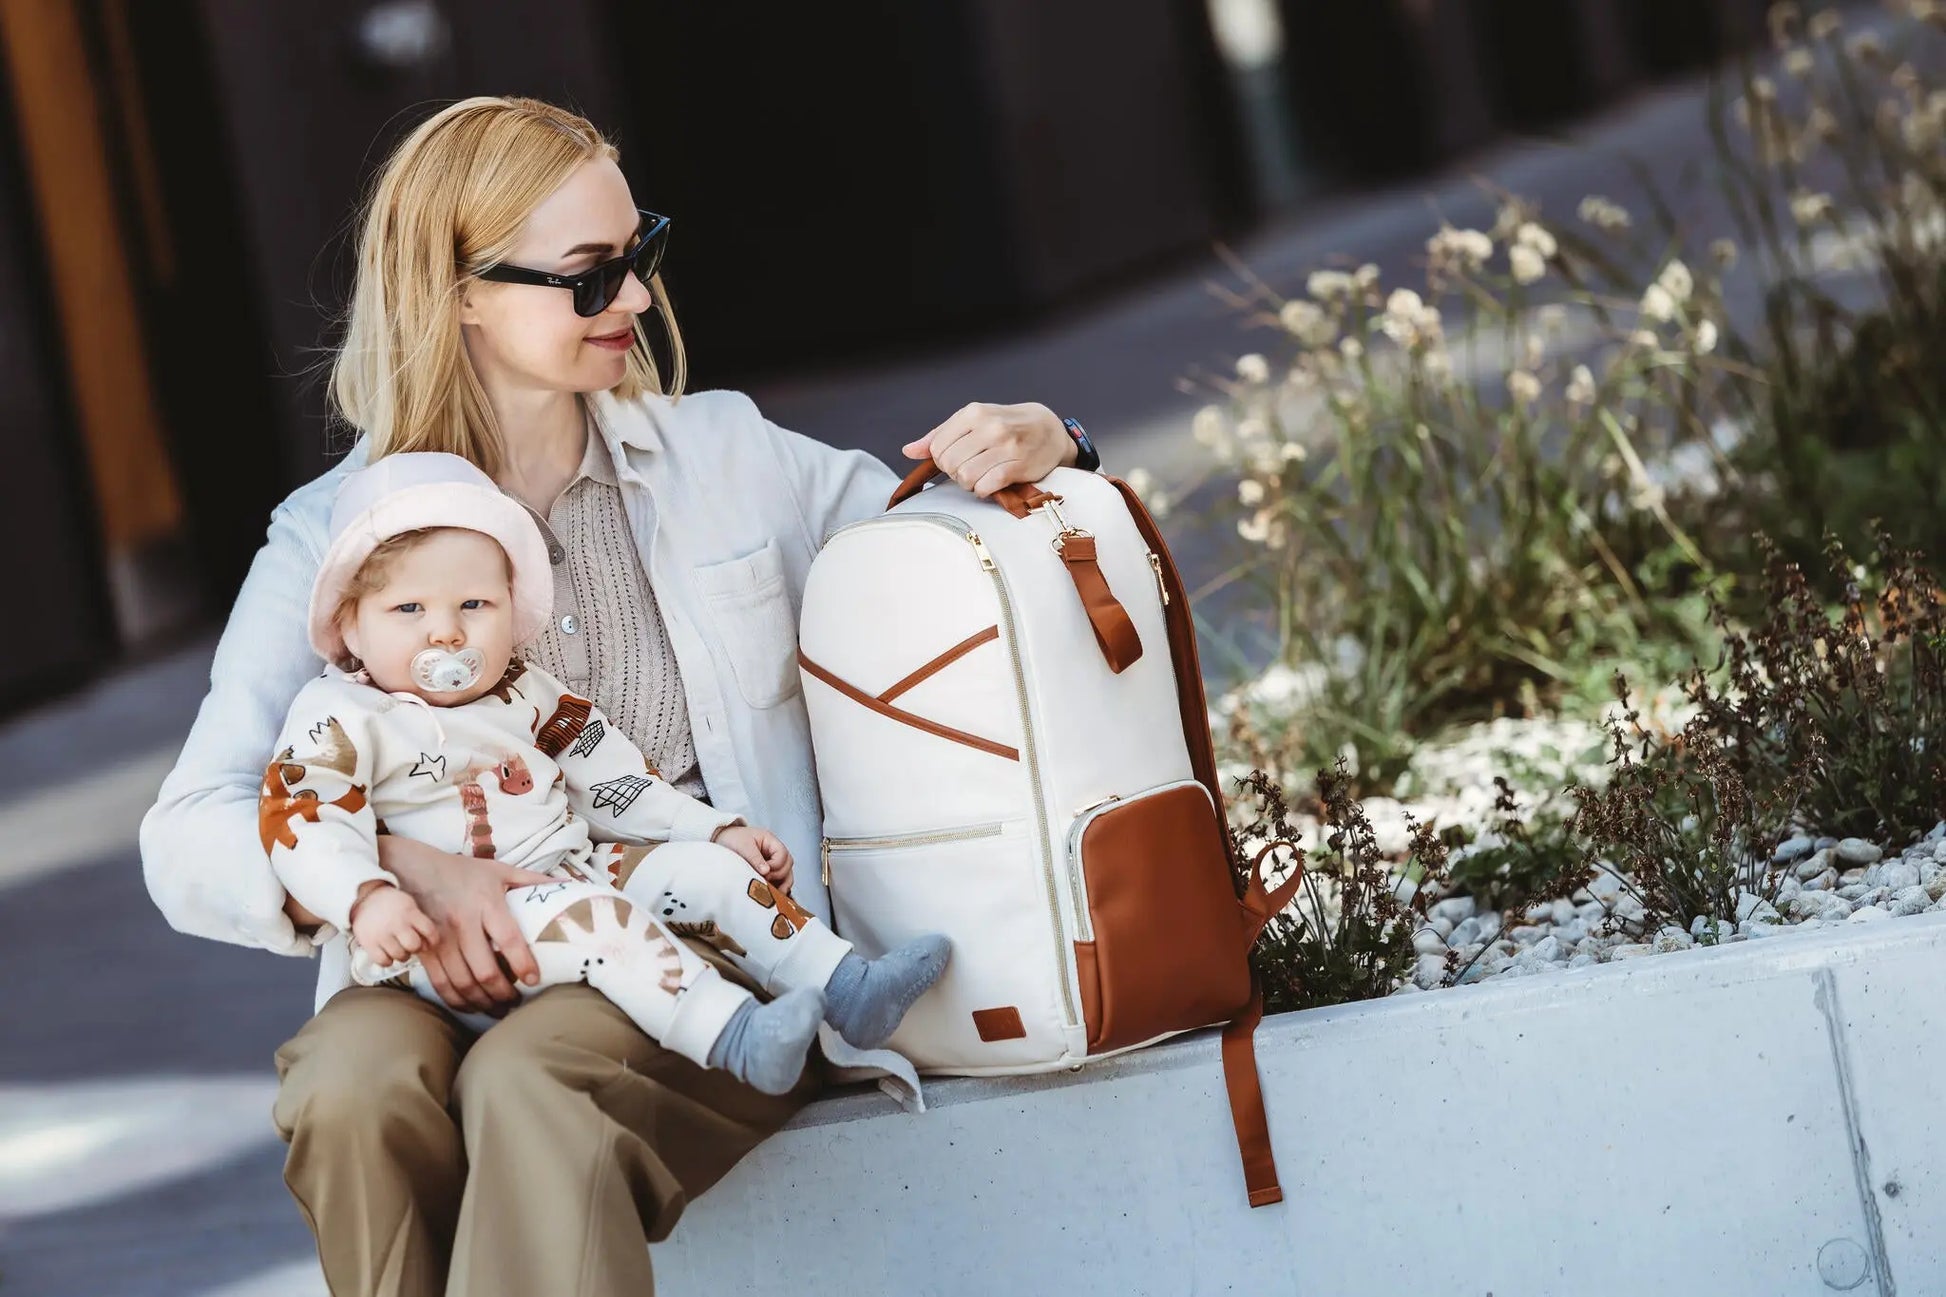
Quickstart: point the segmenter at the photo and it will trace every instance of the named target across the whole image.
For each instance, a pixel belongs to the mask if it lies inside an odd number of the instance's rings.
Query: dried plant
[[[1447,850],[1428,825],[1414,825],[1407,861],[1398,866],[1382,857],[1346,772],[1341,768],[1317,773],[1317,797],[1322,810],[1323,849],[1305,861],[1305,882],[1292,906],[1271,919],[1252,955],[1270,1012],[1302,1009],[1386,995],[1411,971],[1416,957],[1411,936],[1423,923],[1430,883],[1444,882]],[[1306,829],[1293,815],[1276,780],[1260,770],[1238,781],[1239,791],[1255,796],[1256,817],[1236,831],[1237,843],[1302,840]],[[1233,857],[1247,859],[1240,848]]]

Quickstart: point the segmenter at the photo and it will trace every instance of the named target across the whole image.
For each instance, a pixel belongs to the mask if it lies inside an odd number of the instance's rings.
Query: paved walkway
[[[281,1151],[268,1121],[271,1051],[308,1012],[312,967],[172,934],[146,900],[134,847],[134,828],[172,760],[205,686],[208,642],[117,675],[0,729],[0,947],[13,978],[27,977],[28,995],[0,998],[0,1297],[226,1297],[321,1294],[307,1234],[279,1182]],[[1085,419],[1115,469],[1181,465],[1188,417],[1200,402],[1174,386],[1194,366],[1225,369],[1236,354],[1260,345],[1205,288],[1221,264],[1205,255],[1001,339],[900,361],[761,383],[754,394],[776,421],[839,444],[866,446],[886,457],[967,400],[1040,400]],[[1475,163],[1499,183],[1540,199],[1550,217],[1565,221],[1590,189],[1629,200],[1618,157],[1633,153],[1667,177],[1701,156],[1700,89],[1691,85],[1642,96],[1581,129],[1577,146],[1509,145]],[[1459,224],[1489,223],[1493,206],[1460,174],[1390,192],[1333,200],[1245,241],[1237,252],[1265,278],[1288,287],[1335,252],[1378,262],[1391,280],[1410,272],[1438,211]],[[1192,568],[1204,557],[1185,541]]]

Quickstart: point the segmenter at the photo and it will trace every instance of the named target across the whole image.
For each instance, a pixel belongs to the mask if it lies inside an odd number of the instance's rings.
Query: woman
[[[305,605],[338,479],[347,468],[396,451],[439,450],[465,455],[535,513],[556,566],[554,623],[522,653],[599,704],[677,785],[774,829],[799,860],[815,856],[821,813],[795,663],[795,607],[810,561],[832,529],[881,511],[898,477],[867,453],[837,451],[769,424],[740,393],[686,395],[681,338],[654,270],[668,223],[637,209],[611,147],[586,120],[538,101],[479,97],[443,109],[404,139],[379,176],[364,214],[354,296],[332,383],[336,407],[364,436],[344,464],[295,492],[276,512],[216,653],[209,696],[141,834],[145,873],[155,901],[178,930],[297,955],[334,938],[279,889],[261,848],[254,808],[279,718],[319,664],[306,643]],[[507,1014],[479,1039],[418,997],[363,987],[338,993],[278,1052],[277,1126],[290,1145],[285,1177],[316,1235],[327,1281],[335,1294],[643,1294],[652,1290],[647,1243],[665,1238],[685,1206],[808,1099],[816,1082],[776,1099],[663,1051],[586,987],[560,987],[505,1012],[535,968],[499,894],[532,878],[505,867],[384,838],[382,861],[440,928],[427,970],[448,1006]],[[904,448],[982,495],[1076,461],[1078,444],[1045,406],[974,404]],[[651,310],[668,330],[674,371],[662,382],[643,331]],[[799,873],[799,899],[829,917],[815,871]]]

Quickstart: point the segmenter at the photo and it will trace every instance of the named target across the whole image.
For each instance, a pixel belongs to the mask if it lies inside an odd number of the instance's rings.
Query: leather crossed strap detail
[[[1097,643],[1111,672],[1119,674],[1142,657],[1140,636],[1126,610],[1113,593],[1099,565],[1095,537],[1085,532],[1065,528],[1054,540],[1054,546],[1074,584]],[[1045,505],[1059,503],[1062,498],[1033,484],[1013,484],[999,489],[990,497],[1017,519],[1024,519]],[[941,472],[929,457],[909,472],[887,502],[890,509],[918,494],[925,484]]]
[[[980,644],[998,638],[998,627],[992,627],[962,641],[880,695],[873,696],[812,661],[800,648],[797,657],[804,670],[846,697],[887,718],[916,728],[926,733],[1013,761],[1020,760],[1018,749],[933,721],[894,705],[888,700]]]

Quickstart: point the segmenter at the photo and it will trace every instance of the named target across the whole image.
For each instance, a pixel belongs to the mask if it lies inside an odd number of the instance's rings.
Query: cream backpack
[[[1262,1006],[1246,957],[1263,925],[1297,890],[1299,871],[1267,892],[1260,853],[1244,899],[1237,898],[1192,623],[1180,579],[1152,519],[1124,482],[1068,468],[984,501],[950,483],[921,491],[935,470],[928,460],[895,492],[885,514],[834,532],[811,568],[802,600],[799,659],[824,805],[823,869],[837,931],[873,954],[932,930],[952,938],[954,957],[942,981],[915,1006],[889,1044],[924,1072],[995,1076],[1067,1068],[1212,1024],[1226,1024],[1222,1057],[1252,1206],[1280,1200],[1251,1039]]]

